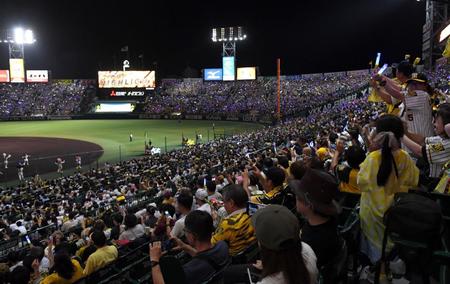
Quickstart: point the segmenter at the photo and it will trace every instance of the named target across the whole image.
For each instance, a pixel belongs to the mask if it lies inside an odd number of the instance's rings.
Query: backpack
[[[402,192],[395,194],[393,203],[389,209],[384,214],[383,221],[386,226],[383,239],[381,260],[376,264],[375,284],[379,284],[379,278],[381,270],[381,263],[385,263],[386,274],[389,268],[385,251],[388,237],[392,239],[396,245],[396,251],[401,259],[405,262],[409,269],[417,275],[426,275],[429,273],[432,255],[434,250],[438,248],[441,242],[442,220],[442,215],[440,207],[436,202],[419,194]]]
[[[432,245],[433,244],[440,241],[441,228],[442,222],[442,215],[440,207],[435,201],[421,195],[412,193],[396,193],[393,203],[389,209],[385,212],[383,220],[386,227],[386,233],[391,236],[400,238],[404,240]]]

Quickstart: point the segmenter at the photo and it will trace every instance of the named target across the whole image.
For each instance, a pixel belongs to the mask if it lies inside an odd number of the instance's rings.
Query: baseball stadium
[[[355,284],[450,284],[450,2],[446,0],[369,0],[257,2],[251,1],[212,3],[153,1],[7,1],[0,2],[0,284]]]

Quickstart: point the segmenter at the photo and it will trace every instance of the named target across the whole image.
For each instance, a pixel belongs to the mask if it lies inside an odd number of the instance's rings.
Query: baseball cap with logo
[[[300,226],[297,217],[285,207],[280,205],[269,205],[266,207],[258,210],[251,218],[253,226],[254,226],[257,239],[261,245],[270,250],[279,251],[287,249],[292,249],[300,240],[299,234],[300,232]]]

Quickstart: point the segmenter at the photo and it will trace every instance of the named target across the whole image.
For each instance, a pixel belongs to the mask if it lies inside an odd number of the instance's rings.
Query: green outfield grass
[[[99,162],[115,162],[119,160],[119,146],[122,160],[142,155],[144,150],[145,133],[148,132],[148,138],[151,138],[153,146],[161,148],[164,153],[165,137],[167,137],[167,146],[168,150],[180,147],[181,141],[182,133],[190,139],[195,139],[195,132],[202,134],[204,142],[208,140],[208,130],[210,139],[213,140],[213,122],[215,125],[215,132],[231,134],[263,127],[258,124],[237,122],[217,121],[192,121],[188,120],[184,121],[170,120],[69,120],[65,121],[44,121],[0,122],[0,136],[28,136],[69,138],[83,140],[98,144],[104,149],[104,153]],[[133,142],[129,142],[129,135],[131,132],[134,137]]]

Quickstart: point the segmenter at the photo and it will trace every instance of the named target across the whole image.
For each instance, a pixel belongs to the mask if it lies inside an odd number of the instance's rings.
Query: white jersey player
[[[18,170],[18,175],[19,181],[23,181],[24,179],[24,163],[20,163],[20,161],[17,166]]]
[[[23,160],[23,164],[26,166],[29,166],[29,157],[31,156],[25,153],[23,157],[22,155]]]
[[[57,158],[56,162],[55,163],[57,166],[57,172],[61,174],[63,173],[63,165],[65,162],[65,160],[60,159],[62,158]]]
[[[81,166],[82,162],[81,160],[81,156],[76,156],[75,159],[76,168],[77,170],[81,170]]]
[[[3,153],[4,164],[4,168],[7,169],[8,169],[8,161],[10,157],[11,159],[11,155],[9,154]]]

